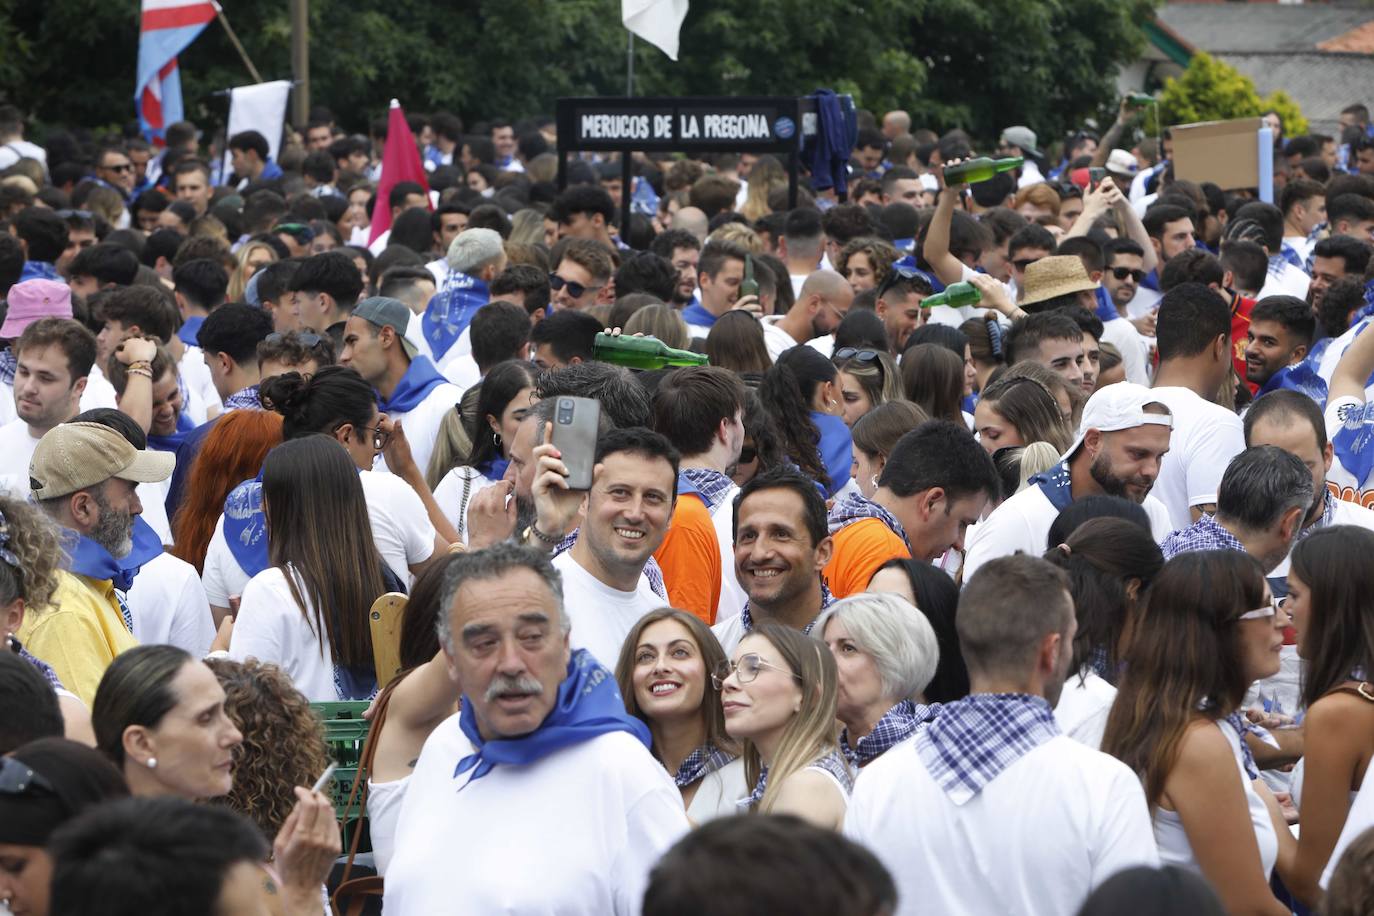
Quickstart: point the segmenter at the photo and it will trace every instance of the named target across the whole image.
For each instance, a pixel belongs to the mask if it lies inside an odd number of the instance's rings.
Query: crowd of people
[[[13,915],[356,912],[335,867],[343,851],[319,703],[370,702],[363,782],[369,852],[346,857],[388,913],[854,914],[973,913],[1367,913],[1374,886],[1374,406],[1374,134],[1365,105],[1345,109],[1340,136],[1286,136],[1275,115],[1274,187],[1220,187],[1175,175],[1170,136],[1142,138],[1130,101],[1113,124],[1042,148],[1031,128],[1010,126],[995,141],[915,127],[905,112],[864,113],[848,168],[805,175],[797,200],[772,155],[633,155],[631,186],[615,156],[570,158],[563,188],[552,119],[465,123],[450,112],[410,118],[429,184],[383,181],[385,121],[350,136],[323,110],[273,148],[254,130],[208,145],[192,123],[170,125],[165,146],[54,129],[37,145],[14,107],[0,114],[0,710],[0,899]],[[703,364],[627,369],[617,334],[704,354]],[[976,156],[1019,157],[1020,166],[967,185],[944,171]],[[403,599],[397,645],[375,645],[374,606]],[[582,445],[557,431],[589,401],[594,409]]]

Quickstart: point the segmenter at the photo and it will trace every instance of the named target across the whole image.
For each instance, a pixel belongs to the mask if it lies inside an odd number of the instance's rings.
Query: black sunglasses
[[[272,345],[279,344],[288,339],[288,335],[294,335],[295,340],[307,348],[317,347],[324,339],[321,335],[311,332],[274,332],[265,337],[265,342]]]
[[[859,362],[873,362],[877,361],[879,357],[877,351],[872,349],[859,349],[852,347],[844,347],[834,353],[834,359],[854,359]]]
[[[134,172],[134,166],[130,163],[123,163],[125,164],[111,165],[105,165],[98,167],[101,168],[119,173],[130,172]]]
[[[551,289],[556,292],[561,290],[566,286],[570,296],[575,299],[581,298],[588,290],[598,290],[602,286],[589,287],[577,282],[565,279],[555,273],[549,273],[549,282]]]
[[[11,757],[0,758],[0,794],[11,795],[24,795],[31,786],[53,792],[53,787],[43,776],[21,762]]]
[[[92,219],[92,212],[88,210],[70,209],[57,210],[55,215],[64,220],[75,218],[86,220]]]
[[[1025,258],[1023,259],[1016,259],[1011,262],[1019,272],[1024,272],[1028,267],[1042,258]]]
[[[1109,270],[1118,281],[1124,281],[1129,276],[1138,284],[1142,282],[1146,275],[1145,271],[1141,269],[1133,269],[1122,267],[1114,267]]]
[[[922,280],[933,290],[934,284],[929,274],[919,269],[903,265],[901,266],[893,265],[888,275],[879,286],[875,298],[881,298],[899,282],[904,281]]]

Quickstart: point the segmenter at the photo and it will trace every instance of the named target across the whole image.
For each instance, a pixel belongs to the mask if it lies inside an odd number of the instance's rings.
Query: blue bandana
[[[810,415],[820,434],[818,449],[827,472],[828,484],[821,488],[825,498],[833,497],[850,479],[853,459],[851,433],[843,418],[818,412],[813,410]]]
[[[478,310],[490,301],[490,290],[483,280],[458,271],[450,270],[442,288],[429,302],[422,317],[421,324],[424,337],[431,347],[434,359],[441,360],[467,327]]]
[[[1029,478],[1028,483],[1037,485],[1057,511],[1062,511],[1072,502],[1071,483],[1071,477],[1067,460],[1061,462],[1054,467],[1046,471]]]
[[[900,522],[884,507],[858,493],[846,492],[837,498],[828,515],[828,530],[832,535],[850,523],[865,518],[875,518],[881,521],[909,547],[910,543]]]
[[[746,635],[752,631],[754,627],[750,602],[747,601],[741,610],[740,616],[742,631]],[[821,593],[820,610],[817,616],[834,604],[835,599],[823,577],[821,583]],[[803,634],[809,635],[815,623],[815,618],[802,629]]]
[[[1316,366],[1305,360],[1296,364],[1284,367],[1274,374],[1257,393],[1256,398],[1275,390],[1293,390],[1306,395],[1320,405],[1326,402],[1328,393],[1327,382],[1317,373]]]
[[[1213,516],[1203,514],[1198,520],[1188,527],[1175,531],[1168,535],[1160,545],[1164,558],[1168,560],[1181,553],[1209,550],[1231,550],[1246,552],[1243,543],[1216,521]]]
[[[17,369],[17,357],[11,348],[7,348],[0,352],[0,381],[12,387]]]
[[[24,263],[18,283],[33,279],[45,279],[65,283],[66,281],[60,276],[53,263],[44,261],[30,260]]]
[[[239,409],[262,409],[259,397],[259,386],[255,384],[244,388],[230,395],[224,402],[225,411]]]
[[[494,457],[476,466],[477,470],[488,479],[494,481],[499,481],[503,479],[510,463],[509,458]]]
[[[728,476],[718,471],[706,468],[687,468],[680,471],[678,481],[678,495],[692,494],[701,499],[713,516],[734,484]]]
[[[195,428],[195,424],[187,414],[183,412],[178,414],[175,432],[169,435],[149,435],[147,439],[149,448],[156,450],[175,453],[184,440],[187,434]]]
[[[840,753],[833,751],[808,765],[805,769],[822,769],[834,776],[844,788],[845,793],[852,791],[854,775]],[[768,776],[768,769],[763,767],[757,782],[749,796],[736,802],[738,809],[744,811],[756,809],[766,791]]]
[[[132,548],[129,554],[116,560],[106,548],[83,534],[72,544],[69,551],[71,559],[70,571],[94,580],[111,580],[115,589],[126,592],[132,586],[134,578],[142,567],[163,552],[163,546],[157,533],[139,516],[135,516],[131,532]]]
[[[939,716],[928,726],[916,732],[915,749],[930,775],[957,806],[965,804],[1022,756],[1061,733],[1050,706],[1043,698],[1024,694],[973,694],[943,706]]]
[[[472,769],[472,775],[463,787],[487,775],[498,764],[518,766],[530,765],[564,748],[581,743],[603,734],[621,731],[630,733],[648,749],[652,743],[651,735],[643,722],[627,713],[613,675],[584,649],[573,650],[564,681],[559,687],[554,707],[535,731],[517,738],[485,740],[480,735],[471,703],[466,695],[461,698],[459,726],[476,751],[461,759],[454,770],[455,778]]]
[[[735,760],[735,756],[708,744],[695,749],[682,763],[674,776],[674,782],[680,788],[684,788],[695,783],[710,773],[718,770]]]
[[[449,383],[447,379],[439,373],[432,362],[427,358],[421,355],[414,358],[389,399],[378,397],[379,407],[382,412],[389,414],[395,413],[400,414],[408,413],[418,407],[435,387]]]
[[[205,321],[205,317],[199,316],[193,316],[187,318],[177,333],[178,338],[184,343],[190,346],[198,346],[197,333]]]
[[[235,560],[246,575],[251,578],[270,566],[268,547],[268,536],[262,501],[262,481],[260,472],[257,477],[236,486],[225,499],[223,514],[223,527],[226,543]]]
[[[1353,475],[1361,489],[1374,469],[1374,401],[1363,404],[1344,404],[1335,412],[1341,426],[1332,439],[1334,452],[1344,468]]]
[[[1257,732],[1261,731],[1250,724],[1241,711],[1236,711],[1222,719],[1233,728],[1238,737],[1241,756],[1240,760],[1247,776],[1252,781],[1259,779],[1259,772],[1252,753],[1244,738],[1247,732]]]
[[[919,705],[910,700],[902,700],[883,715],[870,733],[860,739],[851,747],[846,729],[842,732],[839,740],[840,750],[851,765],[861,767],[875,759],[897,744],[913,735],[919,727],[933,721],[939,713],[942,704]]]
[[[1121,317],[1108,291],[1103,286],[1098,286],[1095,291],[1096,302],[1095,313],[1100,320],[1104,322],[1120,319]]]
[[[684,308],[680,314],[685,323],[692,326],[712,327],[718,318],[711,313],[695,299],[693,303]]]

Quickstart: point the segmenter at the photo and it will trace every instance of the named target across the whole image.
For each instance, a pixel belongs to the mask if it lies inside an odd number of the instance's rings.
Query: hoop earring
[[[495,448],[501,449],[502,445],[502,438],[500,434],[493,429],[492,436],[492,440]]]

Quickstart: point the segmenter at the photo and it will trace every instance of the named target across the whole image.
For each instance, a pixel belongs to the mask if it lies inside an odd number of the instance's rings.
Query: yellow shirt
[[[59,583],[49,607],[28,610],[17,635],[27,650],[53,667],[65,687],[90,707],[104,671],[118,654],[138,644],[124,624],[111,580],[97,580],[64,571],[58,571]]]

